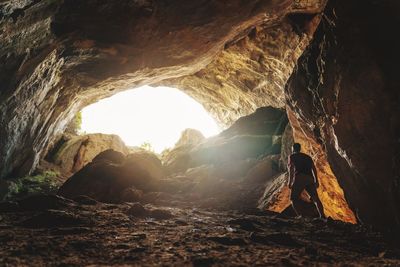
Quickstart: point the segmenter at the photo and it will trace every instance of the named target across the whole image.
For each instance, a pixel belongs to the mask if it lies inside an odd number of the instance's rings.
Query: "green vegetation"
[[[75,134],[79,134],[77,133],[81,130],[82,124],[82,114],[80,110],[70,122],[67,126],[65,132],[68,133]]]
[[[32,176],[26,176],[22,178],[16,180],[10,183],[8,193],[5,197],[5,199],[10,199],[21,198],[30,195],[44,193],[55,193],[58,188],[57,177],[59,174],[53,171],[46,171],[43,173]]]
[[[82,114],[80,110],[76,115],[74,119],[76,127],[77,132],[78,131],[81,130],[82,124]]]
[[[149,142],[143,142],[140,146],[140,148],[144,149],[151,152],[154,152],[154,150],[152,146]]]

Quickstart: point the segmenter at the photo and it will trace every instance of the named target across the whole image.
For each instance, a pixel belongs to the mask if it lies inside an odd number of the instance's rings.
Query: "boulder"
[[[132,153],[128,155],[127,156],[123,165],[124,165],[126,169],[132,168],[130,167],[136,168],[136,166],[140,166],[140,168],[146,170],[149,174],[152,177],[157,180],[159,180],[165,177],[165,173],[164,168],[161,161],[158,157],[157,155],[152,152],[144,150],[143,151],[139,151],[135,153]]]
[[[61,196],[72,198],[81,195],[86,195],[98,201],[109,203],[121,203],[127,195],[126,189],[133,187],[140,190],[147,191],[156,190],[157,181],[163,177],[163,171],[160,160],[153,154],[148,152],[146,153],[138,153],[127,156],[124,162],[120,164],[116,164],[111,162],[102,160],[92,162],[68,179],[61,187],[58,192]]]
[[[121,195],[121,198],[120,198],[122,202],[136,202],[140,201],[143,196],[143,191],[133,188],[128,188],[124,190]]]
[[[94,159],[101,152],[111,149],[119,152],[125,155],[129,153],[129,150],[119,136],[115,135],[101,134],[87,134],[89,135],[74,136],[61,145],[58,151],[54,152],[52,158],[48,159],[58,165],[63,172],[75,173]],[[107,154],[106,154],[108,156],[112,156]]]
[[[273,159],[273,157],[269,156],[267,156],[258,162],[254,167],[250,169],[245,178],[245,181],[251,183],[264,183],[271,179],[271,177],[275,176],[279,172],[279,168],[277,164]]]
[[[190,152],[193,147],[195,146],[191,145],[183,145],[174,148],[171,150],[164,151],[162,154],[162,158],[163,164],[167,173],[170,174],[182,172],[185,172],[189,167],[190,169],[191,159]]]
[[[205,140],[205,138],[203,134],[200,131],[193,129],[188,128],[190,129],[185,129],[182,133],[180,138],[176,144],[175,143],[175,147],[177,147],[187,145],[195,145],[199,144]]]
[[[183,172],[190,167],[190,158],[191,160],[190,152],[195,146],[199,144],[205,140],[205,138],[201,132],[197,130],[193,129],[185,129],[182,133],[180,138],[176,144],[175,144],[174,148],[163,151],[162,155],[162,159],[163,163],[166,168],[167,172],[171,174],[174,173]]]
[[[252,158],[248,158],[248,159],[233,161],[225,162],[221,164],[215,165],[214,164],[213,170],[213,174],[216,178],[220,178],[228,180],[237,180],[242,178],[246,176],[250,169],[252,169],[257,162],[257,160]]]
[[[263,196],[259,199],[258,204],[258,208],[262,210],[267,210],[277,212],[281,212],[290,205],[290,189],[286,186],[288,178],[287,173],[285,173],[273,177],[266,183],[264,192]]]
[[[220,164],[232,161],[243,160],[249,158],[257,158],[265,154],[272,144],[272,136],[268,135],[241,135],[230,138],[215,138],[204,143],[191,150],[190,155],[190,166],[197,166],[205,164]]]
[[[100,153],[94,158],[93,158],[92,162],[108,161],[109,162],[116,164],[122,164],[125,160],[125,154],[122,153],[114,150],[113,149],[109,149]]]
[[[221,136],[227,137],[231,137],[239,135],[281,135],[283,132],[288,121],[286,114],[284,111],[271,107],[262,107],[257,109],[254,113],[240,118],[228,129],[221,133]]]
[[[213,164],[219,166],[226,164],[230,165],[239,162],[244,163],[243,161],[250,159],[256,159],[261,156],[281,153],[282,140],[282,136],[288,121],[287,114],[278,109],[270,107],[258,108],[255,113],[242,117],[229,128],[216,136],[202,140],[195,131],[189,129],[184,132],[176,147],[171,150],[164,152],[162,157],[164,165],[169,173],[184,172],[190,168],[197,167],[205,164],[209,165]]]

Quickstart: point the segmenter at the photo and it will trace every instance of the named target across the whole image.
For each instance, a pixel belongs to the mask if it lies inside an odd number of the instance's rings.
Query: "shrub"
[[[32,176],[26,176],[15,180],[11,182],[8,189],[8,193],[5,197],[5,199],[10,199],[21,198],[30,195],[44,193],[50,194],[56,192],[59,186],[56,178],[59,176],[59,173],[52,171],[46,171],[42,173]]]

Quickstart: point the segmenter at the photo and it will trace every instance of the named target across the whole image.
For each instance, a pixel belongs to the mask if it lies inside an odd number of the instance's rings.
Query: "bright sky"
[[[161,153],[165,148],[172,147],[178,140],[182,131],[188,128],[196,129],[202,132],[205,137],[207,137],[218,134],[221,130],[211,116],[206,111],[203,106],[187,95],[175,88],[142,86],[142,87],[125,91],[86,107],[82,111],[82,124],[81,131],[88,133],[99,133],[116,134],[120,136],[128,146],[139,146],[145,142],[150,143],[155,152]]]

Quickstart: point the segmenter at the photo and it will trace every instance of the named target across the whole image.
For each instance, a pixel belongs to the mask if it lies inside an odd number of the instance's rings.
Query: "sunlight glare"
[[[173,147],[178,140],[183,130],[190,128],[196,129],[203,133],[206,138],[220,133],[220,129],[214,120],[207,112],[202,105],[184,93],[175,88],[143,86],[135,89],[122,92],[86,107],[82,111],[82,124],[81,131],[85,133],[102,133],[119,135],[128,146],[140,146],[145,142],[150,143],[155,152],[159,153],[168,148]]]

